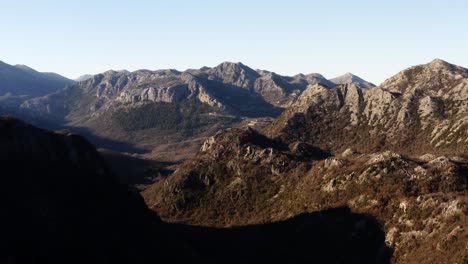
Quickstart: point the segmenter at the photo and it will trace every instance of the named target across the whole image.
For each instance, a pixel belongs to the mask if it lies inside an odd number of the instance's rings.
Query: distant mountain
[[[73,83],[73,81],[67,78],[56,73],[50,72],[39,72],[33,69],[26,65],[14,65],[16,68],[21,69],[31,74],[40,78],[41,77],[45,77],[51,80],[54,80],[58,82]]]
[[[124,71],[108,71],[77,83],[64,90],[24,102],[21,107],[22,110],[44,118],[50,118],[62,123],[77,127],[84,127],[103,137],[140,145],[152,146],[173,141],[177,142],[183,139],[195,137],[209,131],[208,135],[223,127],[240,124],[244,119],[274,117],[278,116],[284,108],[292,104],[308,85],[319,83],[332,86],[334,85],[319,74],[301,75],[289,77],[266,71],[256,71],[241,63],[224,62],[213,68],[206,67],[180,72],[176,70],[140,70],[132,72]],[[167,139],[168,135],[178,139]]]
[[[361,78],[351,73],[347,73],[329,80],[336,85],[347,84],[355,84],[362,88],[366,89],[375,87],[375,85],[369,82],[368,82]]]
[[[0,61],[0,97],[7,94],[11,96],[21,96],[34,97],[43,96],[56,91],[74,83],[74,81],[54,73],[42,73],[24,65],[19,65],[13,66]]]
[[[327,85],[334,86],[320,74],[301,75],[303,74],[292,77],[279,75],[273,72],[262,70],[255,70],[241,63],[224,62],[213,68],[205,67],[199,70],[190,70],[189,72],[200,78],[205,78],[209,80],[214,81],[213,85],[222,84],[237,87],[247,90],[254,95],[261,96],[265,101],[274,106],[279,107],[286,107],[291,104],[306,87],[311,84],[320,83]]]
[[[77,82],[85,81],[93,77],[93,75],[88,74],[84,74],[86,75],[83,75],[75,79],[76,83]]]

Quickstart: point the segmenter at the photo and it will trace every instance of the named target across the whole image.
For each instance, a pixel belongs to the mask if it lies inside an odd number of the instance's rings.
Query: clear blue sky
[[[173,68],[181,70],[216,65],[223,61],[242,62],[254,68],[266,69],[288,75],[303,73],[319,72],[330,78],[350,71],[377,84],[404,68],[409,66],[428,62],[435,58],[440,58],[462,66],[468,67],[468,0],[433,1],[429,0],[402,0],[306,1],[294,0],[284,1],[240,0],[232,1],[210,0],[122,1],[116,0],[44,1],[0,0],[0,60],[12,64],[25,64],[41,71],[54,71],[71,78],[87,73],[98,73],[110,69],[148,69]]]

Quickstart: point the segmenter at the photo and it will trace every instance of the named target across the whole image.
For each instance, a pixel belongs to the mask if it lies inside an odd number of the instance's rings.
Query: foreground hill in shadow
[[[274,263],[279,260],[285,263],[390,263],[391,250],[385,245],[385,235],[373,216],[352,213],[349,208],[343,207],[319,212],[304,214],[285,221],[260,225],[245,226],[241,227],[216,229],[203,227],[180,225],[175,224],[168,226],[168,230],[195,250],[204,263]]]
[[[221,229],[162,223],[157,215],[148,210],[141,197],[111,175],[105,163],[94,147],[81,137],[76,135],[50,132],[33,127],[15,119],[1,118],[0,123],[0,158],[2,169],[0,189],[0,205],[2,209],[0,228],[0,263],[156,263],[160,262],[225,263],[240,261],[244,263],[265,263],[280,259],[293,263],[301,263],[307,260],[320,263],[388,263],[390,250],[385,246],[383,231],[371,216],[355,214],[348,209],[342,208],[304,215],[282,222],[262,225]]]
[[[160,257],[176,255],[172,258],[178,260],[188,255],[181,244],[176,246],[160,234],[160,218],[148,211],[141,197],[126,186],[121,184],[110,174],[104,161],[93,146],[80,136],[69,134],[60,134],[42,130],[13,119],[0,119],[0,161],[2,169],[0,180],[0,206],[2,213],[0,228],[0,263],[146,263],[156,256]]]

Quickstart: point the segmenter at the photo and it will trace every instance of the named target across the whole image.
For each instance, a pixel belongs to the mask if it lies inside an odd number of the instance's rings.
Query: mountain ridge
[[[43,96],[63,88],[66,86],[74,83],[74,81],[55,73],[41,73],[25,65],[18,65],[14,66],[0,61],[0,95],[10,94],[13,96],[25,95],[31,97]]]
[[[131,72],[110,70],[93,76],[70,87],[52,94],[26,101],[21,106],[21,110],[43,118],[49,118],[53,121],[73,126],[88,127],[93,131],[106,137],[117,138],[106,131],[114,130],[118,133],[117,140],[131,140],[136,143],[140,137],[131,136],[124,128],[130,126],[118,122],[133,123],[129,116],[131,112],[150,107],[162,108],[166,109],[173,106],[177,108],[189,101],[198,108],[208,108],[192,119],[204,120],[202,124],[211,123],[207,127],[208,131],[217,123],[222,127],[224,121],[219,122],[220,119],[230,122],[238,123],[243,120],[233,119],[271,118],[280,114],[283,108],[291,104],[310,83],[323,83],[330,86],[334,85],[320,75],[314,74],[290,77],[282,76],[272,72],[258,72],[241,63],[224,62],[214,67],[205,67],[198,69],[190,69],[183,72],[171,69],[151,71],[147,70],[139,70]],[[166,126],[149,117],[142,117],[148,121],[146,128]],[[174,122],[190,122],[186,119]],[[130,127],[146,127],[138,124]],[[145,132],[138,133],[143,139]],[[142,115],[148,115],[143,110]],[[189,134],[193,129],[189,128]],[[104,122],[98,120],[109,120]]]
[[[468,107],[466,103],[468,82],[468,70],[448,63],[442,64],[438,61],[412,67],[398,73],[374,89],[360,89],[355,85],[343,85],[330,89],[318,86],[310,86],[292,106],[284,112],[282,117],[267,129],[267,134],[273,137],[282,137],[280,130],[285,129],[296,134],[293,138],[300,137],[308,137],[326,149],[334,149],[338,152],[350,147],[372,148],[383,147],[406,152],[418,152],[417,148],[427,151],[442,151],[445,147],[463,153],[468,150],[458,143],[467,142],[468,136],[463,128],[467,126]],[[333,140],[335,146],[328,146],[324,145],[332,135],[337,136],[344,135],[343,140],[348,137],[351,141],[341,142],[342,146],[337,150],[338,140]],[[323,124],[331,116],[342,121]],[[316,128],[308,128],[310,120],[317,120]],[[285,131],[284,139],[293,136]],[[366,140],[359,138],[370,133]],[[329,127],[328,133],[323,133],[325,127]],[[450,141],[443,136],[451,134]],[[385,129],[386,134],[381,133],[381,129]],[[409,137],[419,136],[417,140]],[[354,141],[362,146],[353,145]],[[301,133],[302,129],[310,132]],[[406,145],[406,151],[401,147]],[[370,145],[363,146],[364,142]],[[322,132],[316,129],[324,129]]]

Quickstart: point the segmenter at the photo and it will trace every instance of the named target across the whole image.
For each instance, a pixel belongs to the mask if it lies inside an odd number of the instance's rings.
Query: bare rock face
[[[340,86],[332,89],[319,85],[309,86],[291,107],[286,110],[283,114],[267,132],[268,136],[294,141],[299,138],[309,140],[313,143],[331,151],[342,151],[346,148],[353,147],[364,150],[375,150],[383,147],[392,149],[399,152],[420,154],[442,149],[449,149],[458,153],[467,153],[468,131],[468,70],[439,60],[435,60],[428,64],[416,66],[403,71],[386,81],[378,87],[373,89],[360,89],[354,84]]]
[[[124,103],[135,103],[147,101],[158,102],[162,102],[169,103],[178,102],[188,97],[190,92],[187,86],[183,85],[176,86],[157,88],[149,87],[151,88],[135,89],[131,90],[122,92],[119,96],[117,100]]]

